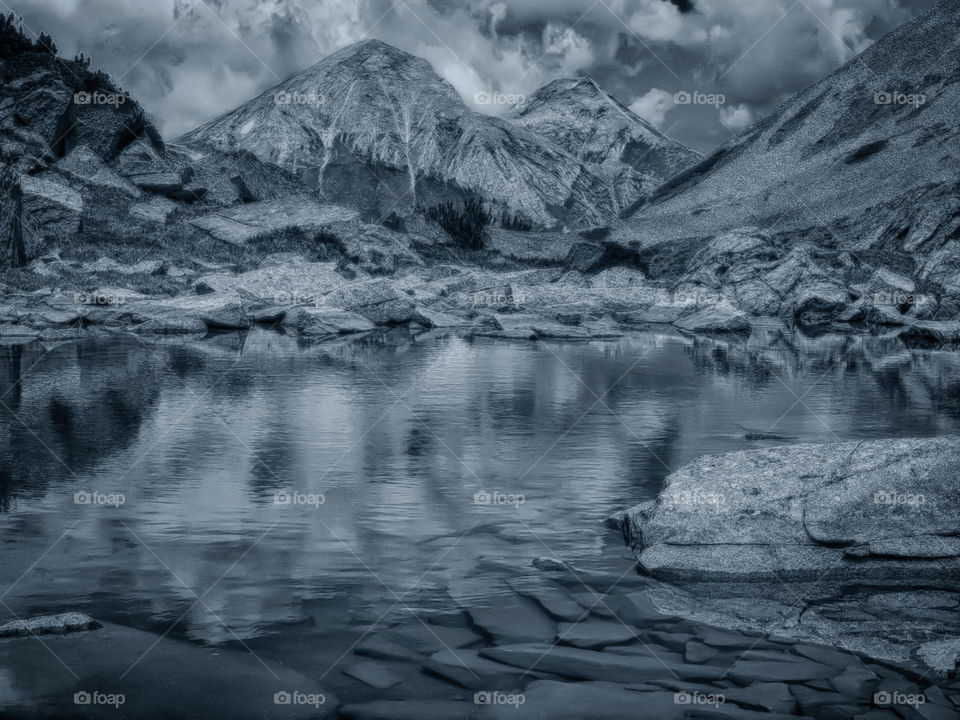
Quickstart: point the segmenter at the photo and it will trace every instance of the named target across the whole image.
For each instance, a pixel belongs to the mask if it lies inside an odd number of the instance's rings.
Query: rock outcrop
[[[633,546],[641,570],[663,583],[653,597],[660,610],[718,624],[829,643],[877,657],[900,660],[925,658],[936,644],[960,637],[960,595],[955,591],[960,577],[960,485],[956,482],[960,458],[960,437],[942,437],[780,447],[700,458],[671,475],[657,500],[642,504],[613,519]]]

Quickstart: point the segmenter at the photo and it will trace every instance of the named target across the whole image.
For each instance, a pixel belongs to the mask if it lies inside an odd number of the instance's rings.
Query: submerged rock
[[[70,612],[51,616],[40,616],[27,619],[19,619],[0,625],[0,637],[10,637],[47,634],[63,634],[100,628],[103,626],[99,622],[82,613]]]
[[[891,659],[916,657],[921,644],[960,635],[960,614],[937,607],[918,607],[905,596],[891,593],[915,587],[953,589],[960,578],[960,544],[954,536],[960,526],[960,488],[954,480],[960,463],[960,437],[897,439],[823,445],[798,445],[699,458],[671,475],[658,499],[633,508],[621,517],[621,528],[634,547],[641,569],[663,584],[651,596],[662,610],[716,624],[806,638]],[[793,592],[785,597],[784,584]]]
[[[159,720],[172,717],[206,717],[253,718],[274,717],[280,705],[284,718],[321,718],[334,716],[338,699],[309,677],[274,662],[224,648],[208,648],[105,622],[96,632],[71,633],[56,639],[55,653],[49,646],[32,640],[0,639],[0,672],[6,692],[0,698],[0,713],[10,717],[37,717],[36,707],[52,717],[132,717]],[[74,696],[96,693],[116,699],[117,703],[98,705],[102,714],[80,713]]]

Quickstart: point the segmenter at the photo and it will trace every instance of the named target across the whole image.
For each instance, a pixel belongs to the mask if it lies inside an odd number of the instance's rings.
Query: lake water
[[[630,553],[602,521],[612,512],[656,496],[666,474],[699,455],[777,444],[898,436],[928,436],[960,432],[960,357],[950,352],[906,348],[896,340],[879,337],[807,337],[776,329],[758,330],[749,340],[720,341],[650,331],[606,343],[512,342],[428,334],[414,338],[405,327],[365,339],[303,347],[289,337],[264,330],[215,336],[194,343],[99,339],[55,346],[0,346],[0,593],[0,620],[70,610],[201,644],[243,645],[291,665],[315,643],[331,661],[330,683],[348,637],[422,617],[444,618],[464,607],[496,603],[510,590],[504,582],[539,556],[555,557],[593,574],[634,583]],[[773,439],[746,439],[749,433],[774,433]]]

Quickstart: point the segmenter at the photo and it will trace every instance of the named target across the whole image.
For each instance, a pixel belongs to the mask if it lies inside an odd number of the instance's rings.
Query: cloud
[[[743,103],[735,106],[721,107],[719,111],[721,123],[732,132],[736,133],[748,127],[753,124],[753,114],[750,108],[747,104]]]
[[[82,50],[140,100],[170,138],[230,109],[352,42],[372,36],[428,58],[468,101],[480,90],[525,94],[558,77],[589,75],[624,102],[634,101],[651,121],[663,121],[659,94],[695,89],[726,95],[732,124],[766,112],[791,94],[819,79],[884,34],[932,4],[934,0],[723,0],[605,0],[594,5],[573,0],[272,0],[14,0],[14,7],[34,32],[49,31],[66,54]],[[690,112],[671,114],[673,136],[703,151],[728,136],[715,113]]]
[[[629,106],[630,110],[657,128],[662,128],[668,111],[674,107],[673,96],[669,93],[658,88],[653,88],[644,95],[637,99]]]

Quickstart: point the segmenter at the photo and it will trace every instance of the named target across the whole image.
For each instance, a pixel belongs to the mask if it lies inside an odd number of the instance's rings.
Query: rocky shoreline
[[[960,657],[960,534],[960,489],[955,480],[960,461],[960,437],[941,437],[779,447],[699,458],[669,476],[659,497],[612,517],[609,524],[621,530],[634,551],[640,569],[658,584],[651,596],[659,610],[724,626],[825,643],[888,660],[920,662],[941,675],[952,674]]]
[[[409,324],[428,329],[457,329],[476,335],[514,339],[588,339],[617,337],[632,329],[668,325],[687,333],[749,334],[754,325],[773,324],[786,328],[799,324],[782,317],[750,316],[723,298],[706,295],[693,290],[672,292],[649,281],[641,270],[619,266],[590,274],[554,267],[497,271],[476,267],[439,264],[389,276],[334,262],[313,262],[292,253],[269,255],[257,269],[238,273],[229,266],[198,262],[192,269],[174,268],[159,260],[127,266],[105,259],[83,264],[49,258],[35,264],[34,271],[45,273],[52,285],[30,292],[7,290],[0,302],[0,340],[66,340],[94,332],[128,332],[143,335],[196,335],[218,330],[244,330],[258,324],[281,327],[308,342],[369,332],[384,326]],[[898,336],[905,341],[948,345],[960,341],[960,322],[935,321],[906,316],[896,327],[835,322],[815,327],[841,333],[883,332]],[[159,275],[175,278],[182,292],[172,296],[143,293],[129,287],[87,285],[89,289],[74,291],[55,284],[66,268],[96,276],[108,273],[115,282]]]

